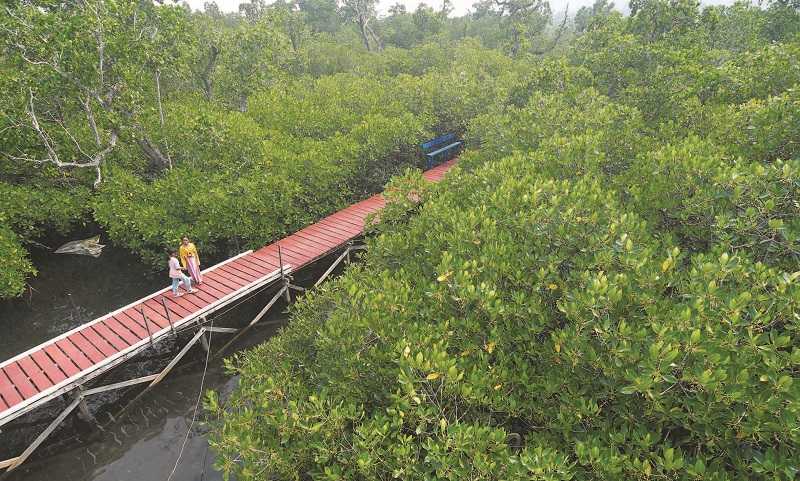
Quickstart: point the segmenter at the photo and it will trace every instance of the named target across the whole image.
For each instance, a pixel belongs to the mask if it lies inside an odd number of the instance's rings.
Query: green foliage
[[[274,112],[283,110],[290,119],[294,108],[296,123],[284,124],[287,130],[264,130],[257,121],[241,113],[218,112],[211,108],[175,113],[186,116],[181,129],[166,129],[168,144],[177,145],[181,140],[203,135],[203,141],[174,161],[180,164],[152,182],[147,182],[130,172],[120,169],[113,170],[94,199],[94,218],[106,228],[113,241],[127,247],[155,266],[163,265],[163,250],[187,234],[204,246],[205,252],[226,254],[263,245],[380,188],[389,176],[416,162],[417,145],[426,132],[426,125],[410,112],[392,115],[370,114],[359,118],[352,116],[341,129],[321,122],[320,140],[305,136],[314,125],[306,122],[315,118],[318,110],[303,110],[300,97],[307,94],[319,99],[342,103],[341,112],[354,111],[355,104],[346,101],[351,92],[322,96],[313,88],[294,97],[286,95],[280,107],[273,105]],[[279,129],[283,126],[274,121],[268,102],[279,102],[277,96],[254,101],[252,115],[266,126]],[[374,88],[370,83],[364,89],[353,88],[358,96]],[[304,131],[290,130],[296,125],[307,125]],[[377,110],[381,103],[377,101],[372,106]]]
[[[258,476],[289,478],[305,473],[317,479],[373,479],[393,476],[408,479],[646,479],[650,477],[726,479],[735,473],[791,479],[797,457],[793,427],[799,418],[793,316],[799,307],[800,278],[715,247],[707,253],[688,254],[657,239],[637,215],[627,211],[611,191],[596,180],[554,181],[539,173],[523,157],[513,157],[470,173],[459,173],[419,198],[436,200],[418,205],[419,183],[412,177],[393,188],[399,211],[417,210],[418,216],[389,215],[370,245],[366,267],[352,269],[331,287],[301,302],[289,327],[264,345],[236,359],[241,385],[224,407],[213,403],[226,424],[212,443],[222,455],[220,466],[243,480]]]
[[[0,270],[0,297],[14,297],[20,295],[24,290],[27,284],[26,279],[30,276],[36,275],[36,271],[27,256],[27,251],[23,248],[19,239],[12,229],[3,222],[0,225],[0,258],[3,259],[3,269]]]
[[[218,419],[212,440],[221,469],[237,479],[427,479],[670,480],[797,479],[800,455],[800,344],[797,321],[800,310],[800,153],[797,149],[797,41],[770,44],[769,32],[791,30],[773,17],[776,5],[763,10],[740,5],[701,10],[696,2],[635,1],[631,18],[599,12],[564,57],[540,60],[520,54],[513,60],[489,57],[468,42],[451,52],[456,70],[428,69],[436,54],[414,57],[434,46],[407,51],[390,49],[372,75],[414,73],[379,82],[390,98],[420,121],[422,131],[432,125],[463,131],[470,148],[455,171],[439,185],[429,185],[413,170],[393,180],[387,188],[388,207],[378,215],[363,263],[296,304],[290,324],[275,338],[229,361],[241,384],[224,403],[212,394],[206,405]],[[307,143],[275,143],[300,151],[358,131],[350,117],[339,115],[343,125],[331,133],[316,127]],[[482,21],[502,15],[486,2]]]
[[[0,255],[4,267],[0,276],[0,298],[13,297],[22,293],[26,285],[26,278],[37,273],[31,263],[24,245],[48,231],[66,232],[78,219],[84,219],[88,211],[88,190],[81,188],[73,188],[68,192],[62,189],[35,185],[21,186],[0,182]]]

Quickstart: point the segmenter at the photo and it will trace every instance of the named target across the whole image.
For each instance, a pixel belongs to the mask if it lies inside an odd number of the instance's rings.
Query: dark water
[[[209,450],[202,418],[202,405],[197,412],[197,421],[191,425],[199,392],[213,389],[225,394],[234,388],[237,381],[225,373],[220,361],[210,361],[207,372],[203,372],[205,353],[195,347],[188,357],[191,364],[175,371],[133,406],[123,420],[108,424],[105,430],[89,429],[79,433],[68,432],[76,438],[40,448],[31,459],[11,473],[7,479],[24,481],[83,480],[102,481],[155,480],[194,481],[223,479],[213,468],[214,453]],[[31,281],[31,290],[20,300],[0,303],[0,359],[6,359],[46,340],[161,288],[165,285],[165,276],[151,274],[149,269],[125,251],[108,246],[99,258],[73,255],[57,255],[42,251],[33,253],[33,260],[41,274]],[[233,350],[237,350],[260,342],[272,335],[277,328],[273,326],[253,329]],[[230,339],[229,335],[215,333],[211,345],[220,345]],[[235,311],[227,317],[241,317],[240,323],[249,320],[248,305],[243,312]],[[271,320],[284,321],[286,316],[277,308]]]
[[[133,255],[121,249],[106,246],[99,258],[81,255],[63,255],[37,249],[32,252],[32,260],[40,275],[30,280],[30,288],[20,299],[0,302],[0,359],[6,359],[37,345],[46,340],[142,297],[163,287],[166,283],[164,275],[155,275]]]

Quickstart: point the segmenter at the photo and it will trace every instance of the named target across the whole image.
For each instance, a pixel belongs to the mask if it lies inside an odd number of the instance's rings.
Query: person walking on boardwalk
[[[182,267],[187,270],[192,280],[197,284],[202,284],[202,273],[201,273],[199,257],[195,244],[191,242],[188,237],[184,236],[179,250],[179,254]]]
[[[172,281],[172,290],[175,297],[179,297],[184,294],[179,293],[179,288],[182,283],[187,293],[191,293],[195,292],[193,288],[191,279],[182,272],[185,268],[181,267],[179,260],[178,260],[176,251],[172,250],[169,253],[169,275]]]

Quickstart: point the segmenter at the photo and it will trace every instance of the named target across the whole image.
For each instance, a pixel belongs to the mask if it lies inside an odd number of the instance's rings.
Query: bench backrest
[[[449,133],[442,136],[436,138],[432,140],[426,142],[421,145],[422,150],[426,152],[428,151],[435,150],[440,147],[451,143],[455,141],[456,137],[455,133]]]

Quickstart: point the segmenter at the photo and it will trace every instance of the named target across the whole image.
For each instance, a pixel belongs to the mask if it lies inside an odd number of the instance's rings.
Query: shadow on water
[[[197,420],[189,430],[202,381],[204,391],[214,388],[224,396],[236,387],[237,379],[225,373],[221,360],[211,361],[203,378],[205,352],[194,347],[183,366],[134,404],[122,421],[108,423],[104,429],[76,429],[77,424],[62,423],[62,440],[40,448],[29,461],[10,474],[8,480],[21,481],[82,480],[101,481],[155,480],[193,481],[219,480],[223,477],[213,469],[214,454],[208,447],[201,405],[197,415]],[[5,359],[163,287],[166,280],[163,274],[155,275],[135,257],[121,249],[108,245],[99,258],[71,255],[55,255],[43,250],[31,254],[40,275],[31,281],[31,290],[21,299],[0,303],[0,359]],[[269,338],[288,317],[282,310],[285,306],[276,306],[269,325],[256,328],[236,343],[228,353],[255,345]],[[222,317],[239,325],[248,321],[264,303],[250,302]],[[295,282],[307,286],[322,273],[322,267],[316,267],[296,276]],[[230,339],[229,335],[215,334],[212,341],[218,347]],[[180,462],[175,466],[185,440]],[[120,407],[125,402],[111,401]],[[331,259],[320,262],[326,267]],[[130,365],[131,370],[144,369]]]

